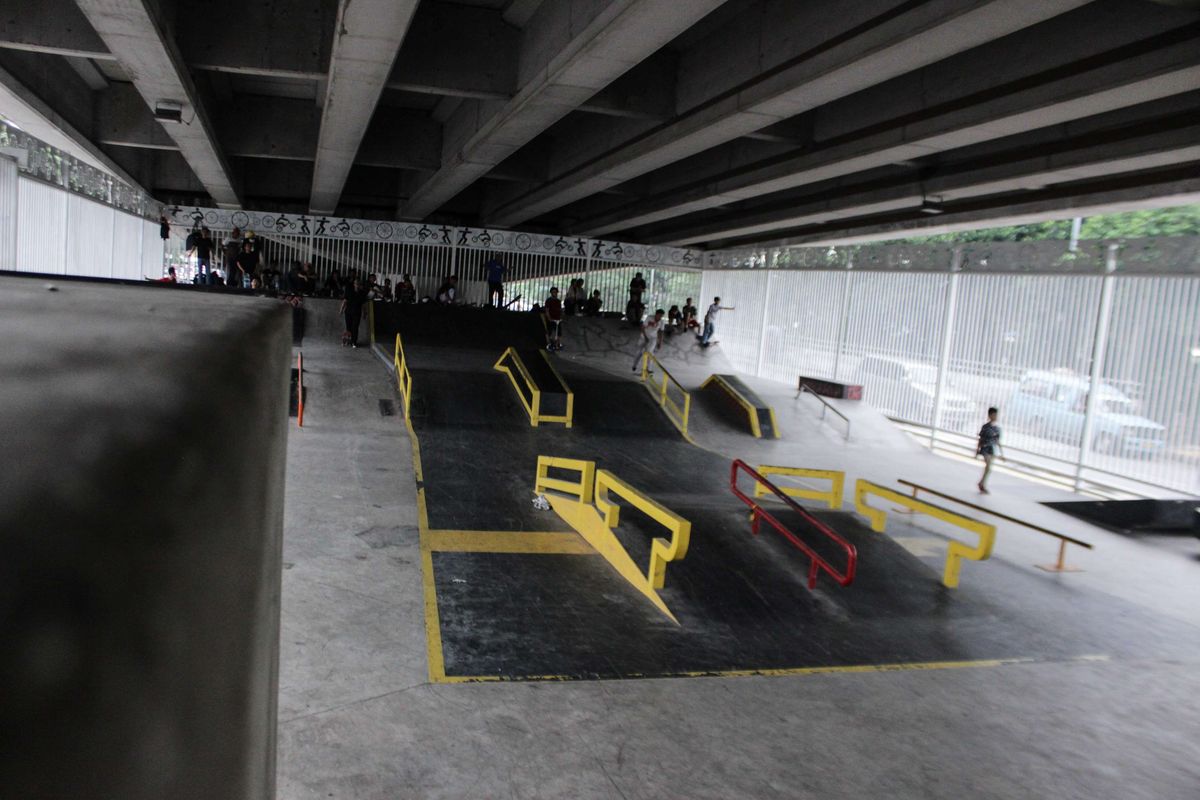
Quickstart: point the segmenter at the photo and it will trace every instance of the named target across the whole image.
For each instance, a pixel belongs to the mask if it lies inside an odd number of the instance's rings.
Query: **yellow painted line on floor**
[[[1056,659],[1041,659],[1032,657],[950,661],[896,663],[872,665],[850,665],[732,670],[694,671],[654,674],[627,674],[618,679],[730,678],[751,677],[782,677],[825,674],[849,673],[854,674],[986,668],[993,668],[1012,665],[1093,662],[1108,662],[1110,656],[1090,654]],[[435,682],[456,684],[463,683],[529,681],[578,681],[595,679],[564,675],[527,675],[505,676],[486,675],[466,676],[446,676]]]
[[[430,530],[427,538],[429,549],[434,552],[454,552],[577,555],[596,555],[596,551],[575,532],[527,532]]]

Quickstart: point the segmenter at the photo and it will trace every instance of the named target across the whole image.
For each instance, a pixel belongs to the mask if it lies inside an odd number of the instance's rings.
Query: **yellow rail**
[[[593,502],[595,483],[595,463],[591,461],[547,456],[538,456],[537,471],[534,490],[539,494],[548,489],[568,493],[579,498],[581,502],[589,504]],[[572,470],[580,473],[580,480],[572,481],[549,477],[549,471],[551,469]]]
[[[918,512],[925,514],[978,535],[978,544],[973,548],[954,540],[948,547],[943,576],[943,584],[951,589],[958,586],[962,558],[981,561],[990,557],[995,540],[996,530],[995,526],[946,509],[860,478],[856,483],[855,502],[857,511],[869,520],[873,531],[885,532],[887,515],[886,511],[867,504],[867,497],[876,496]]]
[[[564,390],[566,401],[565,415],[544,414],[541,410],[542,393],[515,348],[509,346],[494,365],[494,369],[505,373],[512,383],[516,392],[530,419],[531,426],[536,427],[542,422],[555,422],[564,423],[566,427],[572,428],[574,395],[548,357],[544,352],[540,352],[540,356],[545,359],[548,366]],[[510,358],[530,394],[531,399],[527,399],[513,370],[504,364],[505,358]]]
[[[412,384],[412,378],[399,333],[395,338],[394,359],[394,365],[399,389],[402,396],[402,405],[404,416],[408,419],[411,402]]]
[[[755,468],[759,474],[765,477],[772,475],[780,475],[818,479],[831,481],[830,489],[824,491],[782,486],[777,487],[785,494],[792,497],[822,501],[831,509],[840,509],[843,504],[845,473],[841,471],[766,465],[760,465]],[[762,484],[755,481],[754,496],[760,497],[770,493]]]
[[[721,375],[713,374],[700,385],[702,389],[711,384],[715,384],[733,398],[745,411],[749,420],[752,433],[756,438],[762,438],[761,426],[758,415],[758,409],[743,395],[733,386],[726,381]],[[766,406],[774,437],[779,439],[779,431],[773,407]]]
[[[571,496],[546,495],[553,509],[585,539],[628,582],[673,621],[678,622],[656,591],[664,586],[667,564],[685,558],[689,546],[691,523],[605,470],[596,470],[594,462],[539,455],[535,489],[540,492],[545,489],[560,491]],[[663,526],[670,534],[669,538],[655,537],[652,542],[649,566],[645,572],[635,563],[613,531],[620,523],[620,508],[611,497],[618,496]],[[547,477],[550,468],[579,472],[577,482]]]
[[[642,362],[641,379],[649,392],[656,400],[670,421],[686,436],[690,412],[691,396],[675,378],[670,374],[656,357],[650,353],[645,353]],[[662,376],[662,380],[656,380],[651,368],[651,362]],[[672,387],[682,399],[678,400],[672,396]]]

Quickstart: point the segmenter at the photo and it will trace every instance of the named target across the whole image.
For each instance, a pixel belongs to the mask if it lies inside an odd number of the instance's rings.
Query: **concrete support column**
[[[1117,267],[1118,244],[1110,244],[1107,249],[1104,279],[1103,277],[1091,358],[1089,389],[1086,400],[1085,415],[1073,488],[1078,492],[1083,482],[1082,474],[1091,448],[1091,440],[1094,429],[1094,420],[1096,405],[1099,399],[1103,368],[1106,352],[1108,334],[1111,318],[1113,293],[1115,286],[1114,274]]]
[[[834,357],[834,363],[832,379],[836,381],[841,380],[840,371],[842,353],[844,349],[847,333],[849,308],[851,293],[851,280],[853,265],[853,251],[847,256],[847,263],[843,278],[841,305],[839,319],[839,326]]]
[[[959,275],[962,263],[962,247],[955,247],[952,254],[951,270],[947,282],[944,298],[940,351],[930,432],[930,448],[934,446],[940,425],[944,388],[946,383],[949,358],[951,350],[956,311]]]
[[[117,286],[101,281],[64,280],[51,293],[35,278],[0,278],[0,440],[10,455],[0,474],[0,783],[5,798],[120,798],[124,800],[267,800],[275,797],[275,750],[283,500],[291,342],[290,309],[282,303],[159,285]]]

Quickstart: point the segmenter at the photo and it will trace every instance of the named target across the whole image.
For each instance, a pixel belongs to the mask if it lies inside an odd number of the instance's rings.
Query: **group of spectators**
[[[457,275],[446,276],[432,295],[420,296],[410,274],[393,284],[391,277],[379,281],[376,274],[352,268],[344,275],[335,267],[321,283],[311,264],[293,260],[286,272],[260,258],[260,244],[251,230],[244,233],[236,226],[219,246],[207,226],[197,226],[188,235],[186,245],[188,255],[197,257],[196,283],[226,286],[296,296],[317,296],[341,300],[346,326],[342,344],[357,348],[358,330],[368,302],[401,303],[434,302],[444,305],[461,304]],[[697,308],[689,297],[683,305],[671,305],[668,310],[658,309],[647,319],[644,298],[648,285],[640,271],[631,280],[623,318],[640,331],[644,353],[656,351],[664,337],[694,330],[703,347],[711,345],[716,316],[722,309],[719,296],[707,310],[702,328]],[[559,287],[552,287],[544,304],[533,303],[533,310],[545,316],[548,350],[562,349],[561,331],[566,316],[600,316],[605,308],[600,290],[586,291],[584,278],[572,278],[561,298]],[[498,255],[491,256],[482,269],[488,286],[488,306],[505,309],[519,298],[504,302],[507,268]],[[174,267],[161,282],[176,282]]]

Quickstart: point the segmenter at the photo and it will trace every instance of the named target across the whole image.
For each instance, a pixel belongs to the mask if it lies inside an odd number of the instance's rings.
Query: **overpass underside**
[[[446,1],[224,0],[0,0],[0,111],[38,136],[51,129],[87,159],[168,203],[471,226],[705,248],[895,237],[902,233],[1195,201],[1200,195],[1200,12],[1195,3],[1142,0],[876,0],[793,3],[768,0],[500,0]]]

